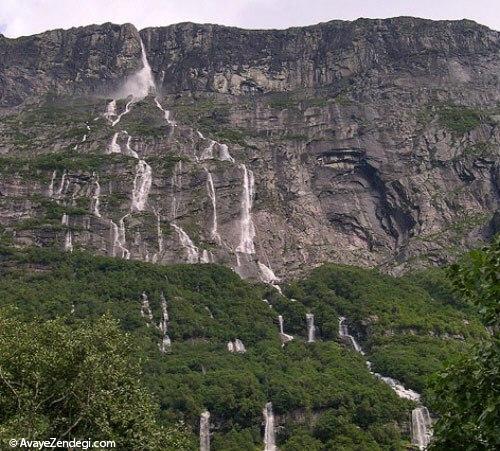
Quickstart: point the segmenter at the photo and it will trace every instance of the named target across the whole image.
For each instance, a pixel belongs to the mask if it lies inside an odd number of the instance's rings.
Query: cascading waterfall
[[[280,338],[282,342],[282,346],[284,346],[284,344],[292,340],[293,340],[294,337],[285,333],[284,332],[284,320],[282,315],[279,315],[278,318],[280,334]]]
[[[236,250],[238,252],[246,254],[255,254],[255,249],[254,244],[255,230],[251,214],[254,191],[254,179],[253,172],[247,169],[246,165],[242,164],[240,166],[243,173],[243,190],[241,204],[240,235],[240,243]]]
[[[428,410],[425,406],[419,406],[412,411],[412,443],[418,446],[420,450],[425,450],[430,442],[432,435],[432,422]],[[400,382],[392,378],[369,371],[376,377],[391,387],[399,397],[411,400],[418,403],[421,397],[418,393],[410,389],[405,388]],[[347,325],[345,323],[346,317],[339,317],[339,336],[347,340],[356,351],[363,355],[364,353],[360,346],[353,337],[349,334]],[[371,362],[367,361],[367,365],[370,370]]]
[[[181,227],[174,223],[171,223],[171,225],[178,234],[180,243],[182,247],[186,250],[188,263],[198,263],[200,260],[200,253],[198,248],[194,244],[190,238],[187,234]]]
[[[416,445],[420,450],[425,450],[430,443],[432,435],[432,421],[430,417],[428,409],[424,406],[416,407],[412,412],[411,430],[412,440],[412,444]]]
[[[308,342],[310,343],[315,342],[315,330],[314,319],[314,315],[310,313],[309,313],[307,314],[306,315],[306,319],[308,334]]]
[[[126,103],[124,111],[116,116],[116,119],[112,120],[111,122],[111,126],[113,127],[118,124],[123,116],[127,114],[131,111],[131,107],[133,103],[134,100],[132,99]],[[116,106],[116,101],[115,104]]]
[[[67,173],[65,169],[62,174],[61,181],[58,189],[56,195],[57,199],[60,199],[64,193],[66,188],[67,188],[66,183],[66,181]]]
[[[117,116],[116,109],[116,100],[112,100],[107,104],[106,111],[104,114],[104,117],[112,123],[113,121],[113,119],[112,118]]]
[[[63,214],[62,219],[61,221],[62,225],[66,226],[67,228],[65,236],[64,250],[67,251],[72,252],[73,250],[72,237],[72,233],[70,229],[69,228],[69,218],[67,214]]]
[[[200,440],[200,451],[210,451],[210,414],[207,410],[201,413],[200,418],[199,438]]]
[[[161,226],[161,217],[159,212],[155,212],[157,219],[157,234],[158,252],[156,252],[153,256],[152,261],[153,263],[157,263],[158,259],[161,258],[162,252],[163,254],[164,245],[164,241],[163,234]]]
[[[121,250],[121,258],[130,259],[130,251],[126,247],[126,235],[124,219],[129,215],[127,214],[119,220],[118,226],[113,220],[110,220],[111,227],[111,231],[113,236],[113,241],[112,256],[115,257],[117,249]]]
[[[171,225],[177,233],[178,235],[181,246],[186,250],[188,263],[198,263],[199,261],[206,262],[200,258],[200,252],[186,232],[184,231],[182,227],[175,223],[177,215],[178,204],[176,194],[175,196],[176,190],[182,190],[182,178],[181,174],[182,170],[182,161],[180,160],[175,164],[171,182],[173,191],[172,204],[172,220]]]
[[[262,263],[263,262],[258,261],[258,266],[261,273],[261,280],[265,283],[271,284],[271,285],[275,286],[276,283],[280,282],[280,279],[276,276],[271,268]]]
[[[210,232],[211,239],[215,241],[216,243],[221,244],[222,241],[218,231],[217,210],[215,189],[212,174],[206,169],[205,169],[207,176],[207,189],[209,197],[212,203],[212,211],[213,209],[212,221],[211,234]]]
[[[157,98],[155,96],[154,100],[156,105],[164,114],[164,118],[168,125],[173,127],[177,125],[171,118],[170,120],[170,111],[163,108],[161,104]]]
[[[219,144],[219,159],[222,161],[229,161],[233,163],[235,162],[234,158],[230,155],[228,148],[229,147],[225,144]]]
[[[57,176],[57,172],[55,169],[52,174],[51,182],[50,182],[48,190],[48,195],[51,199],[54,195],[54,186],[55,180]]]
[[[126,155],[130,156],[136,159],[139,159],[139,156],[136,151],[131,148],[131,140],[133,138],[129,135],[127,131],[123,131],[123,133],[127,135],[127,140],[125,146],[126,151]]]
[[[121,152],[121,148],[117,141],[119,133],[120,132],[115,132],[110,143],[108,147],[108,152],[109,154],[113,154],[115,153],[120,154]]]
[[[132,203],[131,207],[132,211],[137,211],[139,212],[144,210],[152,183],[152,171],[151,166],[141,159],[138,162],[136,166],[136,175],[134,179],[132,197]]]
[[[134,100],[142,99],[152,92],[156,93],[156,87],[152,71],[146,53],[144,44],[141,38],[140,42],[141,48],[141,56],[142,68],[137,72],[128,78],[120,91],[121,98],[131,95]]]
[[[246,349],[243,343],[240,339],[236,339],[233,341],[229,341],[227,344],[227,348],[229,352],[244,353],[246,352]]]
[[[101,216],[99,209],[100,205],[100,200],[101,188],[99,182],[99,177],[97,176],[95,172],[91,175],[93,175],[94,187],[94,191],[92,197],[91,206],[91,210],[94,216],[100,218]]]
[[[349,334],[348,330],[348,326],[345,324],[346,318],[344,317],[339,317],[339,337],[343,339],[348,341],[355,350],[364,356],[364,352],[353,336]]]
[[[216,141],[212,140],[210,140],[209,146],[205,148],[202,153],[200,157],[201,160],[205,160],[212,159],[214,158],[213,153],[214,146],[217,144]]]
[[[373,373],[377,378],[381,380],[392,388],[396,393],[399,397],[407,399],[416,402],[420,402],[420,394],[410,389],[405,388],[399,381],[390,377],[380,375],[379,373]]]
[[[263,410],[263,413],[265,425],[264,432],[264,451],[276,451],[275,426],[273,408],[271,402],[267,402]]]
[[[161,320],[158,327],[162,335],[162,339],[159,345],[160,352],[164,354],[170,348],[171,344],[171,340],[168,334],[168,325],[169,319],[166,299],[162,291],[160,298],[160,302],[162,314]]]
[[[153,320],[153,315],[150,307],[149,300],[147,295],[144,291],[141,295],[141,316],[145,318],[150,322],[154,321]]]

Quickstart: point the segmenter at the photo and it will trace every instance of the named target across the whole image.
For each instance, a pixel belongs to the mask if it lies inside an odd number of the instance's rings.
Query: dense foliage
[[[499,323],[500,293],[500,236],[497,236],[492,245],[484,249],[471,252],[460,263],[453,265],[449,272],[457,292],[464,300],[472,303],[479,307],[482,319],[490,329],[490,335],[485,338],[468,354],[463,356],[436,377],[434,387],[433,406],[441,416],[436,425],[433,448],[437,450],[495,450],[500,448],[500,436],[497,431],[500,420],[500,346]]]
[[[377,372],[398,378],[409,387],[425,393],[428,376],[443,368],[443,362],[463,351],[466,346],[465,339],[475,339],[484,335],[484,330],[469,308],[456,300],[451,287],[442,270],[435,269],[400,278],[396,278],[371,270],[339,265],[325,265],[314,270],[307,279],[291,284],[286,291],[288,295],[301,301],[308,309],[316,314],[319,331],[324,339],[329,339],[337,336],[338,325],[337,314],[347,317],[352,333],[357,336]],[[294,304],[287,314],[295,319],[301,317],[292,313],[300,308]],[[296,322],[295,326],[300,327],[300,322]]]
[[[425,274],[414,281],[407,278],[397,279],[368,270],[330,264],[313,271],[307,279],[284,288],[286,298],[267,286],[243,281],[229,269],[214,265],[182,265],[164,266],[92,256],[82,252],[67,254],[48,249],[15,250],[4,247],[0,263],[0,301],[3,306],[16,306],[18,320],[31,321],[34,316],[47,320],[63,315],[71,321],[97,320],[104,314],[116,317],[135,345],[127,350],[131,358],[142,362],[142,382],[160,405],[160,422],[172,428],[182,419],[191,429],[191,442],[194,450],[200,413],[207,408],[211,414],[213,450],[255,450],[262,442],[262,408],[271,400],[277,419],[280,449],[356,450],[401,449],[408,440],[409,402],[399,399],[391,389],[368,372],[364,358],[338,339],[338,316],[344,314],[379,371],[399,378],[415,388],[425,388],[427,375],[442,367],[443,358],[460,350],[463,341],[439,336],[445,333],[474,338],[481,335],[477,322],[461,305],[457,306],[446,285],[433,275],[432,295],[424,287]],[[170,352],[163,355],[157,350],[160,336],[156,326],[160,320],[160,295],[163,291],[167,302],[170,321],[167,329],[172,341]],[[315,314],[318,342],[308,344],[305,316],[308,311]],[[277,317],[280,313],[285,318],[285,332],[294,335],[294,340],[282,348],[279,337]],[[140,294],[144,291],[149,296],[153,317],[151,325],[141,314]],[[228,353],[226,342],[240,338],[248,349],[245,354]]]
[[[141,385],[139,367],[131,358],[131,342],[114,321],[104,316],[92,323],[59,319],[46,321],[20,322],[14,316],[1,313],[0,320],[0,434],[0,442],[6,444],[9,439],[23,437],[28,440],[44,440],[54,436],[63,441],[77,437],[81,440],[90,437],[94,440],[114,440],[120,449],[166,450],[162,444],[165,439],[176,446],[168,449],[185,449],[186,442],[181,433],[161,428],[155,420],[156,410],[149,394]]]

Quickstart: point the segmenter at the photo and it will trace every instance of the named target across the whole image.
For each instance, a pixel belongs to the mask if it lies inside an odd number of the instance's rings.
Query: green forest
[[[374,371],[397,379],[432,403],[436,392],[435,375],[488,339],[480,309],[466,296],[459,296],[446,269],[431,269],[394,278],[376,270],[330,264],[312,270],[306,278],[282,285],[283,295],[268,285],[245,281],[229,269],[214,264],[165,266],[95,256],[79,251],[70,254],[47,248],[16,249],[3,245],[0,254],[0,359],[0,440],[5,440],[21,429],[32,436],[60,436],[70,428],[72,436],[115,437],[121,449],[198,450],[199,414],[206,409],[211,413],[212,450],[262,450],[263,410],[265,403],[272,402],[276,417],[278,446],[281,451],[318,450],[392,450],[413,449],[410,443],[410,413],[415,404],[397,397],[393,389],[369,373],[365,359],[372,361]],[[159,352],[161,311],[160,296],[165,295],[169,315],[168,334],[173,343],[166,353]],[[365,350],[366,356],[358,354],[339,338],[339,315],[347,318],[349,329]],[[306,312],[315,314],[316,342],[307,343]],[[279,334],[278,314],[284,317],[284,331],[295,338],[282,347]],[[239,338],[247,348],[245,353],[229,353],[226,343]],[[141,314],[141,294],[146,293],[151,307],[152,321]]]

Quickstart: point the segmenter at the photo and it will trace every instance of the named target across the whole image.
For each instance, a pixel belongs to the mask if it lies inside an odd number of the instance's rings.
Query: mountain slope
[[[200,413],[209,409],[213,450],[255,449],[262,441],[264,404],[272,401],[279,449],[294,449],[292,443],[309,443],[312,449],[402,449],[409,440],[409,413],[414,403],[397,397],[393,390],[368,371],[364,357],[353,351],[339,334],[339,314],[350,315],[349,321],[379,371],[405,379],[408,388],[427,389],[427,376],[442,366],[444,360],[464,350],[466,346],[458,334],[473,340],[483,334],[476,318],[461,308],[431,297],[414,282],[382,275],[373,271],[333,265],[318,269],[307,279],[284,290],[292,299],[280,296],[275,290],[263,284],[250,284],[226,268],[216,265],[184,265],[166,266],[94,256],[83,252],[66,253],[53,249],[30,248],[21,251],[3,246],[0,256],[0,310],[16,315],[19,321],[40,321],[62,315],[70,326],[81,319],[90,320],[106,313],[118,318],[122,328],[130,334],[137,348],[135,358],[140,359],[144,373],[141,381],[161,406],[162,422],[170,424],[182,418],[193,432],[193,449],[197,449],[197,434]],[[316,326],[315,342],[308,342],[307,313],[314,313]],[[295,337],[282,348],[278,314],[284,318],[284,332]],[[230,352],[226,343],[241,340],[246,352]],[[379,349],[388,326],[393,334],[384,339],[392,345],[388,350]],[[446,287],[422,274],[419,280],[430,280],[446,294]],[[456,337],[444,336],[445,332],[454,333]],[[421,341],[424,351],[414,345]],[[374,288],[365,291],[366,283]]]

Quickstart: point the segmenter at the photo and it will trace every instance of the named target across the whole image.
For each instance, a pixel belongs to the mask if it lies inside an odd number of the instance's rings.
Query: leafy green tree
[[[478,306],[484,322],[490,329],[491,335],[479,343],[469,355],[464,356],[458,361],[439,374],[435,381],[433,399],[433,408],[442,415],[435,425],[435,439],[432,446],[436,450],[494,450],[500,448],[500,435],[497,428],[500,423],[500,348],[499,323],[500,289],[500,239],[498,235],[490,247],[472,252],[464,259],[450,269],[450,276],[457,290],[464,299]]]
[[[16,437],[41,440],[56,436],[60,440],[75,438],[91,438],[97,440],[115,440],[119,449],[140,449],[144,450],[189,449],[184,434],[175,427],[164,429],[157,425],[155,418],[157,412],[149,394],[141,385],[139,367],[130,357],[134,351],[128,336],[119,329],[117,322],[108,317],[102,317],[95,322],[73,322],[60,318],[48,321],[21,322],[15,317],[0,311],[0,428],[0,442]]]

